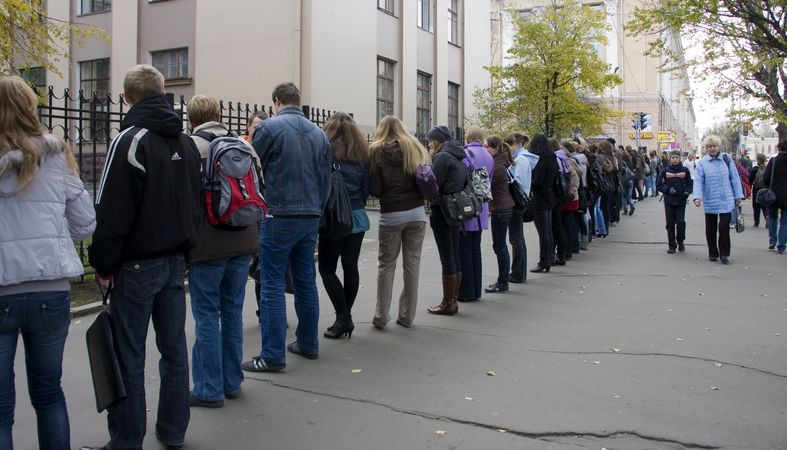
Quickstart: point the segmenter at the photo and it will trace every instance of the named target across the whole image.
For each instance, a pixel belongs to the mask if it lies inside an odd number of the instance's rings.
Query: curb
[[[101,301],[99,301],[77,307],[71,309],[71,317],[73,318],[80,317],[93,314],[98,312],[104,307]]]

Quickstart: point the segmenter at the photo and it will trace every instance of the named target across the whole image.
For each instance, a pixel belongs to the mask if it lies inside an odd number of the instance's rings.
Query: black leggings
[[[554,242],[552,232],[552,210],[546,209],[548,210],[535,210],[534,219],[539,238],[539,264],[543,266],[552,266],[554,255]]]
[[[553,240],[554,244],[553,247],[556,247],[557,260],[561,262],[566,261],[566,252],[570,250],[567,244],[568,241],[564,227],[562,214],[560,210],[560,206],[555,206],[551,212],[552,218],[551,223]],[[551,253],[555,253],[555,248],[553,248]]]
[[[331,239],[319,238],[318,245],[318,267],[323,283],[337,315],[350,315],[352,307],[356,298],[359,286],[359,278],[358,261],[365,232],[360,232],[338,239]],[[344,286],[336,274],[338,262],[341,257],[344,282]]]
[[[459,256],[459,226],[450,226],[447,222],[441,209],[439,206],[433,205],[430,217],[430,225],[432,229],[437,247],[442,268],[442,276],[448,276],[453,275],[460,271],[461,264]]]

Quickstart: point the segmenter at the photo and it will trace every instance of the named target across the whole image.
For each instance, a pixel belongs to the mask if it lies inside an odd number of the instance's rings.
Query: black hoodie
[[[182,254],[195,245],[197,234],[197,225],[202,212],[200,204],[201,179],[199,154],[193,141],[182,132],[182,122],[164,95],[157,95],[140,101],[129,110],[122,123],[120,133],[109,146],[103,173],[96,196],[97,225],[89,250],[89,261],[99,274],[106,276],[115,274],[124,262]]]
[[[463,161],[466,156],[464,149],[460,142],[455,140],[450,140],[445,142],[438,153],[433,156],[432,167],[439,189],[440,194],[444,195],[459,192],[467,185],[467,167]]]

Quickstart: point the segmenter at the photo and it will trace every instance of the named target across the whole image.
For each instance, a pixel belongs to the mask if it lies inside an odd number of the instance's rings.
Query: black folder
[[[114,406],[127,397],[126,390],[122,378],[117,356],[114,349],[113,334],[110,319],[109,312],[106,308],[99,313],[94,322],[88,329],[86,335],[88,355],[96,400],[97,413]],[[104,296],[103,304],[106,306],[109,289]]]

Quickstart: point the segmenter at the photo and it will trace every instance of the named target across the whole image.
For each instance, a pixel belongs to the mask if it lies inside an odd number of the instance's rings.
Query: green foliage
[[[58,61],[69,58],[68,48],[70,44],[83,44],[87,39],[97,36],[107,40],[106,31],[96,27],[57,20],[47,16],[45,0],[3,0],[0,4],[0,55],[5,63],[0,68],[0,74],[20,74],[20,69],[32,67],[43,67],[62,78],[63,74],[57,68]]]
[[[763,106],[746,109],[743,113],[748,119],[777,121],[780,138],[787,139],[787,103],[785,99],[787,43],[787,5],[784,1],[758,0],[662,0],[647,2],[635,9],[632,20],[627,24],[627,31],[633,36],[647,36],[652,39],[648,55],[663,57],[665,62],[662,69],[667,71],[689,69],[698,81],[712,80],[714,99],[744,98],[757,101]],[[698,48],[697,57],[686,58],[681,48],[676,48],[673,36],[682,35],[688,43]]]
[[[577,0],[554,1],[550,4],[536,11],[524,21],[515,16],[516,31],[513,44],[509,52],[515,63],[509,66],[495,66],[487,67],[492,79],[492,87],[475,92],[474,99],[479,112],[475,122],[486,130],[504,133],[510,131],[523,131],[530,134],[543,133],[549,136],[569,136],[575,133],[590,135],[600,134],[604,125],[622,116],[622,112],[611,109],[598,98],[608,89],[619,85],[622,81],[618,75],[611,73],[610,66],[599,59],[594,44],[606,44],[606,14],[581,5]]]

